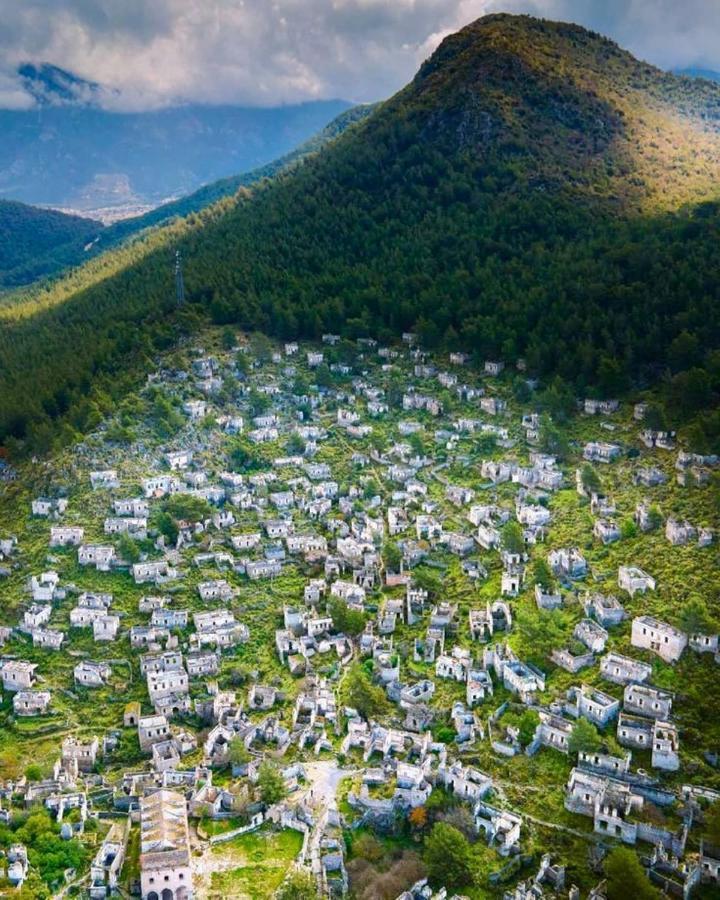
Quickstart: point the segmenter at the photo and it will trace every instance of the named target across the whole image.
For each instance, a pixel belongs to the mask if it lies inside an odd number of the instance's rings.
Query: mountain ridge
[[[96,240],[103,228],[102,223],[94,220],[50,210],[41,209],[17,202],[0,199],[0,288],[16,286],[52,273],[59,267],[73,264],[82,257],[88,244]]]
[[[673,70],[674,74],[680,75],[692,78],[701,78],[712,81],[720,82],[720,72],[709,69],[689,67],[691,68],[682,68]]]
[[[33,99],[38,106],[67,105],[96,105],[101,93],[101,85],[82,78],[62,68],[46,62],[37,63],[25,62],[16,67],[22,87]]]

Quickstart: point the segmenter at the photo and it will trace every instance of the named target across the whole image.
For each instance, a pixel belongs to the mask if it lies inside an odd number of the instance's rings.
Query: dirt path
[[[598,843],[602,841],[602,836],[598,835],[593,832],[582,831],[562,825],[558,823],[549,822],[535,817],[526,813],[520,813],[525,819],[535,824],[554,830],[564,832],[593,843]]]
[[[304,767],[306,775],[307,785],[304,791],[299,795],[301,799],[311,805],[326,807],[335,800],[338,787],[343,779],[353,774],[355,770],[342,768],[333,760],[321,760],[321,761],[305,763]]]
[[[217,843],[211,850],[209,842],[200,839],[194,827],[191,831],[191,843],[195,851],[192,856],[191,862],[195,892],[197,900],[224,900],[229,896],[212,889],[212,874],[232,871],[244,865],[244,857],[231,843],[226,846]],[[329,807],[335,800],[338,787],[342,780],[353,773],[353,769],[341,768],[335,760],[321,760],[305,763],[306,783],[303,789],[292,796],[291,802],[305,803],[313,807],[316,811],[318,823],[323,820]],[[250,894],[238,893],[232,895],[233,900],[249,900]],[[311,839],[309,856],[319,858],[319,851],[314,847]],[[315,828],[317,835],[316,844],[320,836],[320,829]]]

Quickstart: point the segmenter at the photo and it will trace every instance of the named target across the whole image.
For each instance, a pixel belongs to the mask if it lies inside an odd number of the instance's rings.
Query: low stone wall
[[[237,828],[222,834],[210,836],[209,843],[213,845],[229,841],[243,834],[259,829],[265,823],[265,817],[263,813],[258,813],[248,825]]]

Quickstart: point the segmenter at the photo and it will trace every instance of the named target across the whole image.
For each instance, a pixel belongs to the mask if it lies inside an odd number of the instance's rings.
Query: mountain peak
[[[95,106],[99,101],[99,97],[103,89],[98,83],[86,80],[64,69],[46,62],[37,63],[27,62],[18,66],[17,73],[23,87],[33,98],[38,106],[57,106],[64,105]]]
[[[400,114],[404,122],[413,122],[422,137],[444,153],[469,153],[479,161],[502,163],[543,189],[551,186],[589,189],[592,195],[640,208],[675,207],[689,198],[702,201],[713,191],[718,168],[716,140],[720,125],[720,87],[712,82],[678,77],[637,59],[609,39],[577,25],[516,15],[494,14],[479,19],[444,39],[410,84],[386,105],[388,112]],[[671,174],[681,169],[689,174],[682,186]],[[702,167],[692,164],[695,158],[704,160]]]

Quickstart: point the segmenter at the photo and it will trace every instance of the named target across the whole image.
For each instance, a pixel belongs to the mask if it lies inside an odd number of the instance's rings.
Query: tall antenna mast
[[[175,274],[176,300],[177,306],[183,306],[185,299],[185,291],[182,271],[181,256],[180,250],[176,250],[175,255]]]

